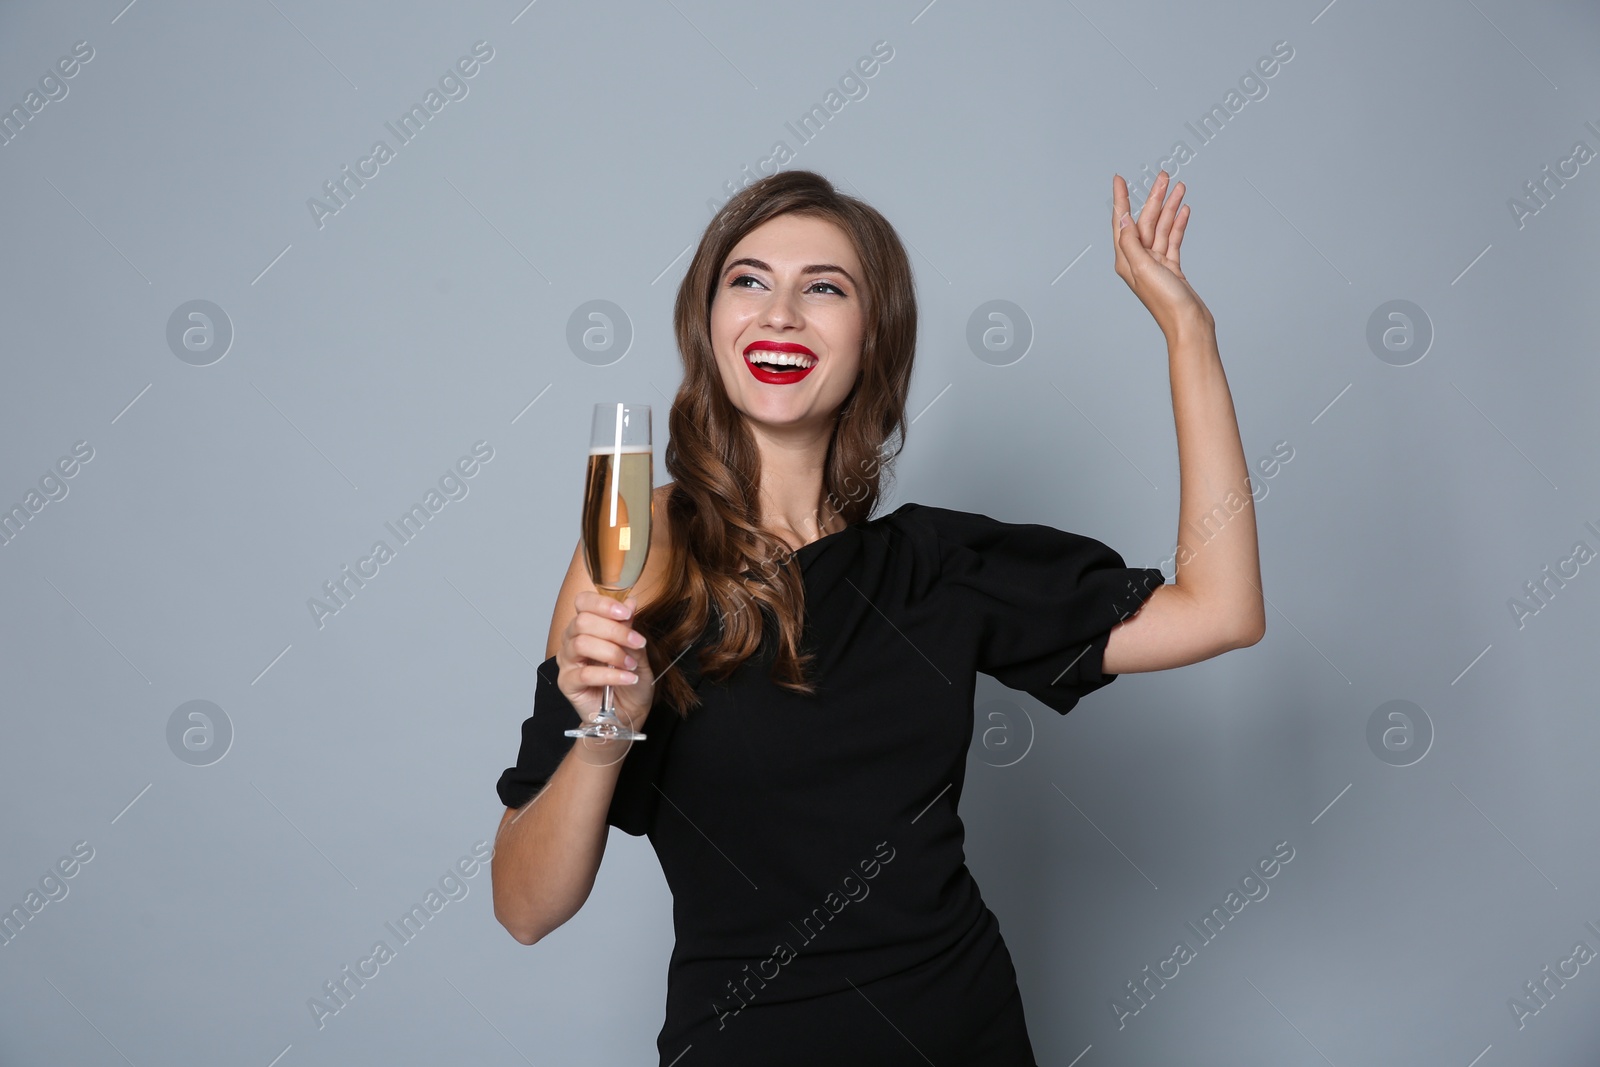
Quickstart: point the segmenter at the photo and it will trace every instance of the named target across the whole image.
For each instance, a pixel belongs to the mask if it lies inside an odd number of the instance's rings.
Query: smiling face
[[[863,272],[852,242],[844,230],[827,219],[790,213],[769,220],[745,235],[728,254],[719,277],[710,312],[710,335],[719,370],[729,399],[753,423],[773,429],[831,429],[832,418],[857,381],[865,324]],[[769,370],[752,364],[751,359],[782,361],[783,367]]]

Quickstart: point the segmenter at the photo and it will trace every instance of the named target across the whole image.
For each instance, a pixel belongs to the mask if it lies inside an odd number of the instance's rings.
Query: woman
[[[963,859],[963,827],[956,812],[973,725],[975,674],[982,671],[1064,713],[1117,675],[1190,664],[1260,640],[1264,620],[1249,481],[1210,314],[1178,269],[1188,209],[1162,173],[1134,224],[1123,178],[1113,177],[1115,269],[1154,316],[1167,340],[1181,473],[1178,569],[1174,584],[1087,536],[912,503],[874,519],[882,465],[902,445],[917,318],[909,262],[893,229],[878,212],[808,171],[766,177],[735,196],[710,223],[677,296],[674,325],[686,372],[672,409],[666,467],[675,479],[654,495],[651,551],[635,596],[620,604],[595,592],[576,550],[558,601],[518,761],[497,783],[505,810],[492,863],[495,916],[519,942],[530,945],[577,913],[592,887],[611,825],[651,839],[673,894],[675,934],[659,1063],[690,1067],[713,1064],[1035,1064],[1010,955]],[[612,684],[620,718],[648,736],[635,744],[564,737],[563,730],[594,717],[604,685]]]

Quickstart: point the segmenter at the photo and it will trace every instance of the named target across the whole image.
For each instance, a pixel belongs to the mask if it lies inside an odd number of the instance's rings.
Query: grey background
[[[1582,142],[1600,151],[1600,17],[1591,3],[1226,4],[724,4],[697,0],[379,5],[118,1],[0,6],[0,104],[9,111],[81,39],[95,55],[0,152],[4,226],[0,502],[9,509],[80,440],[95,454],[0,552],[5,743],[0,750],[0,903],[11,909],[81,840],[94,855],[0,952],[0,1060],[7,1064],[653,1063],[671,935],[670,900],[648,841],[614,833],[591,900],[570,923],[527,950],[494,923],[486,869],[321,1029],[306,1002],[356,960],[498,822],[493,780],[512,761],[577,523],[580,460],[594,401],[656,403],[659,451],[679,367],[669,324],[674,291],[724,185],[787,140],[795,158],[877,205],[913,248],[922,312],[911,438],[884,510],[912,499],[1093,534],[1140,566],[1164,565],[1175,544],[1179,481],[1164,346],[1148,314],[1111,270],[1109,187],[1189,142],[1186,273],[1214,313],[1248,461],[1293,447],[1257,503],[1269,628],[1259,645],[1177,671],[1126,676],[1065,718],[983,677],[979,710],[1009,705],[1003,729],[975,735],[964,807],[970,864],[1011,946],[1041,1064],[1592,1064],[1600,1050],[1600,967],[1586,966],[1521,1027],[1507,1001],[1600,927],[1595,704],[1600,575],[1588,564],[1520,628],[1507,602],[1582,542],[1599,549],[1593,308],[1600,163],[1587,164],[1520,227],[1507,202]],[[495,453],[428,527],[320,629],[306,605],[480,440]],[[319,228],[306,205],[481,39],[495,54],[417,137]],[[1296,850],[1270,887],[1122,1028],[1110,1004],[1282,840]],[[214,301],[235,331],[224,358],[194,367],[167,346],[168,317],[189,300]],[[631,348],[606,366],[567,347],[568,317],[588,300],[612,300],[629,316]],[[1368,719],[1391,699],[1421,707],[1434,735],[1421,761],[1395,767],[1367,742]],[[174,710],[197,699],[219,706],[233,733],[222,759],[194,767],[167,742]],[[992,299],[1024,309],[1032,347],[1004,367],[968,348],[969,316]],[[894,55],[807,145],[786,129],[880,40]],[[1369,347],[1368,319],[1392,299],[1420,306],[1435,336],[1418,362]],[[1295,53],[1207,145],[1187,130],[1281,40]]]

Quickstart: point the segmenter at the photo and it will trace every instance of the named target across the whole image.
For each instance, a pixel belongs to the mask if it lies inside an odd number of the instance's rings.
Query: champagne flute
[[[650,406],[645,404],[599,403],[594,406],[582,515],[582,537],[585,563],[596,590],[620,602],[625,601],[644,568],[650,544],[653,477]],[[616,717],[611,684],[606,685],[597,719],[565,732],[565,736],[641,740],[646,736],[627,727]]]

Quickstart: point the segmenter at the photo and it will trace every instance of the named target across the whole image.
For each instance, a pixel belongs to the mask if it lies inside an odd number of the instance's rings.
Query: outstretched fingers
[[[1145,248],[1153,250],[1157,227],[1161,214],[1162,200],[1168,190],[1169,178],[1163,170],[1152,185],[1143,205],[1137,223],[1140,233],[1141,242]]]
[[[1176,215],[1171,232],[1168,238],[1167,257],[1173,269],[1181,275],[1180,254],[1181,244],[1188,220],[1191,214],[1189,205],[1185,204]]]
[[[1167,197],[1159,213],[1152,242],[1150,246],[1152,253],[1158,257],[1165,257],[1168,253],[1169,236],[1176,215],[1180,207],[1185,190],[1184,183],[1180,182],[1171,187],[1171,195]]]

